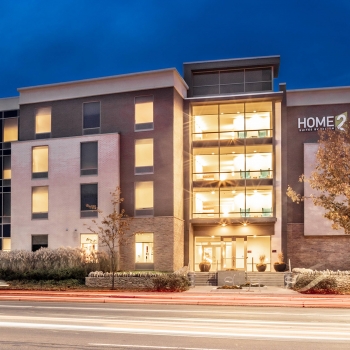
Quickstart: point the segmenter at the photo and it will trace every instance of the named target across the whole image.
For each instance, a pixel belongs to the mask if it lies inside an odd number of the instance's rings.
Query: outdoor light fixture
[[[241,222],[242,226],[246,227],[247,225],[248,227],[249,223],[247,220],[245,220]]]

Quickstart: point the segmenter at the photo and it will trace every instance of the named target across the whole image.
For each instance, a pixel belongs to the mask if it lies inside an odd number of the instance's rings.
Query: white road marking
[[[41,323],[18,323],[0,322],[0,328],[39,329],[67,331],[77,331],[115,333],[169,336],[191,337],[212,338],[264,339],[279,340],[291,340],[295,341],[300,340],[333,341],[350,341],[350,332],[328,331],[321,329],[319,331],[297,330],[283,330],[286,332],[292,332],[295,334],[276,334],[276,328],[262,328],[257,331],[256,329],[240,329],[235,328],[234,330],[230,329],[222,328],[222,331],[215,331],[208,325],[209,329],[204,329],[201,326],[201,331],[184,329],[186,330],[153,329],[129,327],[131,328],[98,326],[76,325],[68,325]],[[254,332],[252,333],[241,333],[244,332]]]
[[[81,310],[86,311],[90,310],[103,311],[115,312],[119,311],[130,312],[147,312],[151,311],[153,312],[191,314],[208,314],[208,310],[186,310],[164,309],[142,308],[117,308],[83,307],[75,307],[53,306],[36,306],[16,305],[0,304],[0,308],[16,308],[43,309],[51,309],[74,310]],[[286,315],[285,312],[266,311],[262,312],[257,309],[257,311],[220,311],[216,312],[215,309],[211,310],[211,314],[219,313],[221,315],[241,315],[239,314],[248,315],[254,315],[252,316],[261,315]],[[344,317],[344,314],[350,316],[350,310],[344,309],[342,314],[314,313],[312,313],[313,309],[306,309],[311,313],[292,313],[288,312],[288,316],[315,316],[338,317]],[[230,306],[225,306],[226,308]]]

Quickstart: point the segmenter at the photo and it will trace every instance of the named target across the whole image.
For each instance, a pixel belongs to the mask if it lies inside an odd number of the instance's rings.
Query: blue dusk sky
[[[260,56],[281,55],[280,74],[276,83],[287,82],[287,89],[296,89],[338,86],[350,86],[349,60],[350,56],[350,0],[14,0],[0,0],[0,98],[19,95],[16,88],[175,67],[182,75],[182,63],[198,61]]]

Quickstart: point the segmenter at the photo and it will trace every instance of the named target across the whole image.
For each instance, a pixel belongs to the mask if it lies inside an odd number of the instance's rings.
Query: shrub
[[[174,274],[163,274],[152,278],[153,284],[154,284],[154,288],[158,291],[167,291],[171,292],[176,291],[181,291],[188,290],[190,286],[190,282],[187,276],[180,275]]]
[[[34,280],[56,280],[75,279],[82,280],[90,271],[97,270],[108,270],[109,263],[107,254],[104,252],[97,252],[87,255],[85,250],[78,248],[63,247],[56,249],[42,248],[37,251],[33,252],[22,250],[16,250],[8,252],[4,251],[0,251],[0,278],[7,280],[23,280],[27,279]]]

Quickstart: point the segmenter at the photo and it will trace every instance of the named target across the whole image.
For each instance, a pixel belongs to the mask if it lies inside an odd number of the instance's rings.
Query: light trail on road
[[[103,307],[99,304],[91,305],[72,304],[68,306],[63,306],[55,304],[40,304],[2,303],[0,307],[0,330],[13,330],[17,333],[54,332],[62,333],[67,337],[72,337],[76,334],[93,334],[98,340],[85,342],[86,346],[98,347],[141,348],[141,344],[121,344],[110,342],[106,342],[97,334],[126,335],[136,339],[163,339],[163,349],[196,349],[196,346],[180,347],[172,347],[169,338],[178,339],[191,339],[192,346],[196,344],[196,339],[200,339],[212,347],[203,347],[197,349],[221,350],[230,348],[223,347],[218,349],[215,345],[217,339],[231,343],[231,340],[285,342],[300,343],[307,342],[325,345],[344,344],[350,344],[350,310],[312,309],[304,309],[296,311],[295,309],[279,309],[231,307],[176,306],[172,305],[154,308],[150,305],[141,306],[129,305],[114,307],[110,303]],[[144,349],[162,349],[158,343],[158,346],[143,344]]]

